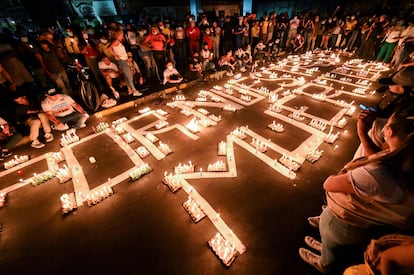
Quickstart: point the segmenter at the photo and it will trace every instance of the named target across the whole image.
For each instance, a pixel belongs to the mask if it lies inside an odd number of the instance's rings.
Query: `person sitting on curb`
[[[171,62],[167,62],[166,68],[163,73],[164,81],[163,79],[163,84],[165,85],[168,83],[174,84],[178,84],[182,82],[183,81],[183,77],[181,75],[174,67],[173,63]]]
[[[121,98],[119,93],[113,86],[113,81],[114,79],[118,79],[120,76],[118,67],[115,63],[111,62],[109,58],[106,56],[101,59],[101,60],[98,64],[98,66],[101,72],[104,77],[107,84],[111,90],[115,98],[117,99]]]
[[[234,58],[232,54],[232,50],[229,50],[229,51],[219,59],[218,64],[221,70],[225,70],[227,71],[226,75],[229,76],[233,76],[233,72],[235,69],[236,63],[237,63],[235,58]]]
[[[54,122],[54,128],[57,130],[64,131],[70,128],[68,127],[82,128],[86,127],[85,121],[90,117],[83,109],[80,105],[75,102],[71,97],[64,94],[58,94],[56,90],[57,89],[53,88],[48,90],[46,94],[46,98],[41,102],[42,109],[47,115],[50,121]]]
[[[39,149],[42,148],[46,145],[38,140],[40,127],[43,127],[43,131],[45,132],[44,137],[46,142],[50,142],[54,139],[49,122],[48,116],[41,110],[40,104],[28,99],[26,94],[21,92],[14,95],[14,100],[17,104],[16,110],[17,124],[28,125],[30,128],[30,133],[31,147]]]

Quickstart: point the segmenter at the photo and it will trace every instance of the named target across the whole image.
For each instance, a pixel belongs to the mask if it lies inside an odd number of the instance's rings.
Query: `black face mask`
[[[199,57],[194,57],[194,59],[193,57],[194,61],[198,61],[199,59]]]

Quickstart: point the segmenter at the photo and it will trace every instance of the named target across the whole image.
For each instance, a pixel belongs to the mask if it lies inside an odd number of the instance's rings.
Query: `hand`
[[[358,116],[357,127],[357,132],[360,134],[364,135],[368,133],[368,132],[372,127],[373,122],[375,121],[376,115],[374,112],[368,111],[361,111]]]

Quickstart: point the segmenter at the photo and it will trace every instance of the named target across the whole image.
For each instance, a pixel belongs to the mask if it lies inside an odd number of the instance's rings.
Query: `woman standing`
[[[137,96],[141,96],[143,93],[138,92],[134,86],[133,77],[129,68],[128,63],[128,57],[127,52],[123,44],[124,34],[122,28],[118,28],[114,33],[114,39],[109,48],[115,58],[116,62],[118,66],[121,70],[125,79],[128,90],[129,95]]]

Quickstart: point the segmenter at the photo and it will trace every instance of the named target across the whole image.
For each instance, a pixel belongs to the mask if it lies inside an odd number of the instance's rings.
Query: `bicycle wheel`
[[[81,97],[82,100],[85,105],[90,111],[95,112],[99,107],[100,99],[99,94],[95,85],[89,81],[81,81],[80,93]]]

